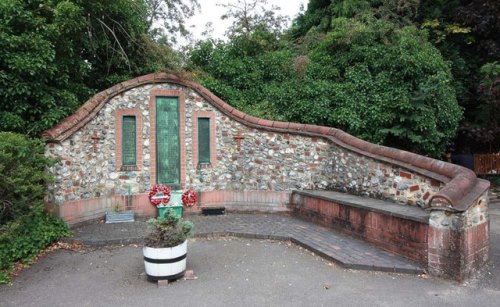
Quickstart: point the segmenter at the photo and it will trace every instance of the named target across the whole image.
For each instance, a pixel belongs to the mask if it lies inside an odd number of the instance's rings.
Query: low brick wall
[[[430,274],[462,281],[480,272],[489,259],[489,225],[487,217],[487,195],[483,195],[470,210],[463,213],[456,213],[433,210],[424,218],[425,214],[412,215],[409,212],[406,216],[384,210],[375,210],[369,206],[350,205],[338,200],[325,198],[317,195],[310,195],[306,192],[297,191],[292,194],[291,206],[294,215],[366,241],[378,246],[386,250],[409,258],[425,266]],[[421,210],[424,214],[423,209],[412,208],[411,211]],[[367,204],[372,200],[366,199]]]
[[[228,211],[239,212],[262,212],[285,213],[290,212],[289,203],[291,192],[255,191],[208,191],[200,193],[199,208],[206,207],[211,207],[224,206]]]
[[[293,195],[292,207],[294,215],[369,242],[391,252],[402,255],[419,263],[423,264],[427,264],[428,252],[428,221],[423,221],[413,220],[408,218],[393,216],[365,208],[355,207],[343,204],[338,201],[323,199],[317,197],[304,195],[299,192]]]
[[[105,218],[106,211],[112,211],[115,206],[120,206],[120,208],[133,210],[136,216],[156,216],[156,208],[149,203],[148,194],[137,194],[128,196],[122,195],[118,195],[107,197],[91,198],[65,202],[64,204],[59,205],[47,203],[46,206],[46,210],[56,216],[60,217],[70,225],[78,224],[86,221]],[[127,208],[127,204],[131,204],[131,206]]]
[[[155,207],[150,204],[147,193],[129,195],[118,195],[107,197],[92,198],[66,202],[60,205],[50,204],[46,204],[46,210],[53,214],[62,218],[70,225],[78,224],[90,220],[105,218],[106,211],[111,211],[117,205],[123,209],[130,205],[128,209],[133,210],[137,217],[154,217],[157,213]],[[199,193],[198,203],[195,207],[184,209],[190,213],[200,213],[202,208],[207,207],[217,207],[221,206],[225,207],[227,211],[236,212],[256,212],[279,213],[290,213],[289,202],[291,192],[253,191],[209,191]]]

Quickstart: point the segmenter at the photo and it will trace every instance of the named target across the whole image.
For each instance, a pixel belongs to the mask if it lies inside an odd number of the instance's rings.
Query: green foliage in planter
[[[44,156],[44,145],[41,140],[31,139],[18,134],[6,132],[0,132],[0,225],[26,214],[36,209],[38,205],[41,209],[48,184],[53,178],[44,170],[53,164],[52,160]]]
[[[177,218],[173,210],[168,209],[165,214],[165,218],[154,218],[149,220],[148,222],[154,229],[145,237],[145,245],[149,247],[158,248],[162,248],[173,247],[183,243],[186,239],[192,235],[193,227],[193,223],[189,221],[185,221],[179,218]]]
[[[0,227],[0,283],[9,283],[8,272],[11,268],[13,263],[17,261],[28,262],[32,259],[44,248],[63,236],[69,235],[69,229],[66,223],[60,219],[51,216],[44,213],[39,205],[33,212],[17,218],[16,220],[11,221]]]

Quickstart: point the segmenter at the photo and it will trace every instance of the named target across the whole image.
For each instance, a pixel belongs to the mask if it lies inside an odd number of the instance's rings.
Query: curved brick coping
[[[181,78],[175,75],[164,73],[155,73],[142,76],[123,82],[97,94],[89,100],[73,114],[54,127],[44,132],[43,137],[49,142],[60,142],[66,139],[92,119],[111,98],[129,89],[146,84],[161,83],[174,83],[194,90],[230,118],[250,127],[272,131],[305,135],[325,138],[337,145],[362,155],[381,161],[396,165],[445,183],[444,187],[430,198],[427,205],[431,208],[452,211],[466,211],[478,197],[488,189],[490,182],[478,180],[473,171],[466,168],[405,151],[378,145],[364,141],[336,128],[304,124],[266,120],[251,116],[233,108],[200,84]]]
[[[385,215],[397,217],[422,223],[429,224],[429,219],[430,213],[415,206],[403,206],[387,201],[370,198],[362,197],[344,193],[329,191],[311,191],[308,190],[304,191],[293,191],[292,197],[296,194],[317,198],[351,207],[358,208],[380,213]]]

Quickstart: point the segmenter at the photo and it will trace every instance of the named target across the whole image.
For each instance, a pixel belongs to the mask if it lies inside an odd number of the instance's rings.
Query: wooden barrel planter
[[[166,248],[161,248],[143,247],[145,270],[147,276],[149,280],[157,281],[158,280],[174,280],[184,275],[186,268],[187,246],[187,240],[181,244],[174,247]]]

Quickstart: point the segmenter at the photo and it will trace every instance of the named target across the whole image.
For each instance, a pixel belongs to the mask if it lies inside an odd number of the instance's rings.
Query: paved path
[[[188,245],[187,267],[195,271],[196,280],[179,280],[161,288],[145,279],[143,257],[140,246],[84,248],[79,251],[60,250],[46,255],[15,278],[12,286],[0,285],[0,307],[33,307],[126,306],[156,307],[163,306],[189,307],[264,306],[325,306],[416,307],[429,306],[450,307],[463,306],[498,307],[500,299],[499,284],[484,287],[473,285],[459,285],[454,282],[428,276],[342,269],[318,256],[312,256],[310,252],[289,242],[224,237],[212,239],[191,239]]]
[[[423,273],[423,268],[405,258],[382,250],[366,242],[343,235],[324,227],[292,217],[283,215],[245,214],[229,214],[221,216],[209,216],[193,215],[188,217],[195,225],[195,237],[226,236],[231,236],[264,239],[283,240],[289,240],[347,268],[408,273]],[[74,237],[69,240],[79,241],[88,245],[101,245],[136,243],[142,243],[142,239],[147,231],[147,225],[143,220],[130,223],[109,224],[101,223],[91,224],[74,229]]]

